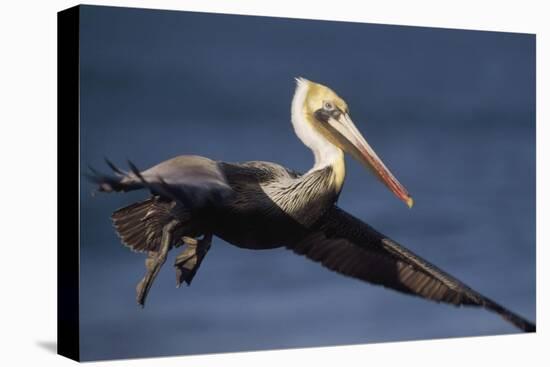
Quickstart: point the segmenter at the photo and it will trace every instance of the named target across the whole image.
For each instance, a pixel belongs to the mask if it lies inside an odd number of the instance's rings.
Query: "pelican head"
[[[358,130],[350,117],[349,110],[347,103],[328,87],[302,78],[297,78],[297,87],[292,103],[292,122],[296,133],[303,143],[311,149],[315,156],[315,165],[312,170],[318,169],[330,165],[341,165],[341,181],[343,181],[344,172],[343,163],[343,152],[349,154],[373,172],[377,178],[389,188],[398,198],[406,203],[410,209],[413,204],[413,199],[385,165]]]

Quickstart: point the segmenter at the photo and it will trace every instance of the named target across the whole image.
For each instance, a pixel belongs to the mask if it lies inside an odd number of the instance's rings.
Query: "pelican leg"
[[[136,291],[137,295],[136,298],[137,302],[140,306],[144,307],[145,300],[150,289],[163,264],[165,263],[168,251],[171,247],[172,237],[173,232],[176,226],[180,222],[173,220],[164,226],[161,242],[161,245],[158,251],[149,251],[147,259],[145,261],[146,269],[146,273],[142,280],[137,284]]]
[[[190,237],[183,237],[182,240],[186,244],[186,248],[177,256],[174,265],[176,269],[176,287],[180,287],[184,280],[189,286],[192,280],[195,275],[211,245],[212,239],[212,234],[205,234],[202,239],[197,239]]]

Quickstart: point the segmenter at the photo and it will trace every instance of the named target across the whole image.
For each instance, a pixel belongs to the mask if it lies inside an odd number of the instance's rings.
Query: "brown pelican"
[[[296,134],[314,154],[314,166],[304,175],[271,162],[254,161],[243,163],[228,163],[197,156],[177,156],[141,172],[129,161],[130,171],[124,172],[107,160],[114,174],[106,175],[93,171],[92,179],[98,184],[98,190],[107,192],[148,189],[151,195],[148,199],[117,210],[112,215],[114,226],[123,244],[135,251],[147,253],[145,277],[137,284],[137,301],[142,307],[154,280],[172,248],[185,247],[175,260],[177,287],[184,281],[189,285],[209,249],[214,235],[238,247],[254,249],[269,249],[283,246],[320,263],[330,270],[405,293],[455,305],[480,306],[497,313],[523,331],[533,332],[536,328],[534,324],[494,302],[341,209],[336,204],[345,176],[344,153],[348,153],[371,170],[378,179],[409,207],[413,206],[413,199],[376,154],[353,123],[346,102],[328,87],[299,77],[291,106],[291,120]]]

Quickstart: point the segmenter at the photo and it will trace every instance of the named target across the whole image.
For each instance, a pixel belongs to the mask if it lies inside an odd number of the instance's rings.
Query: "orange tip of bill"
[[[410,197],[408,198],[406,203],[409,208],[412,208],[414,204],[414,201],[412,197]]]

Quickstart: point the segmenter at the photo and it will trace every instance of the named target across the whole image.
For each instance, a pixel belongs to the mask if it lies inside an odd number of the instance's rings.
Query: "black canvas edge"
[[[58,140],[57,153],[57,190],[58,198],[57,231],[58,235],[57,250],[57,354],[80,362],[79,313],[79,262],[80,232],[79,228],[80,216],[79,193],[80,189],[79,150],[79,41],[80,7],[76,6],[57,13],[57,100],[57,136]]]

